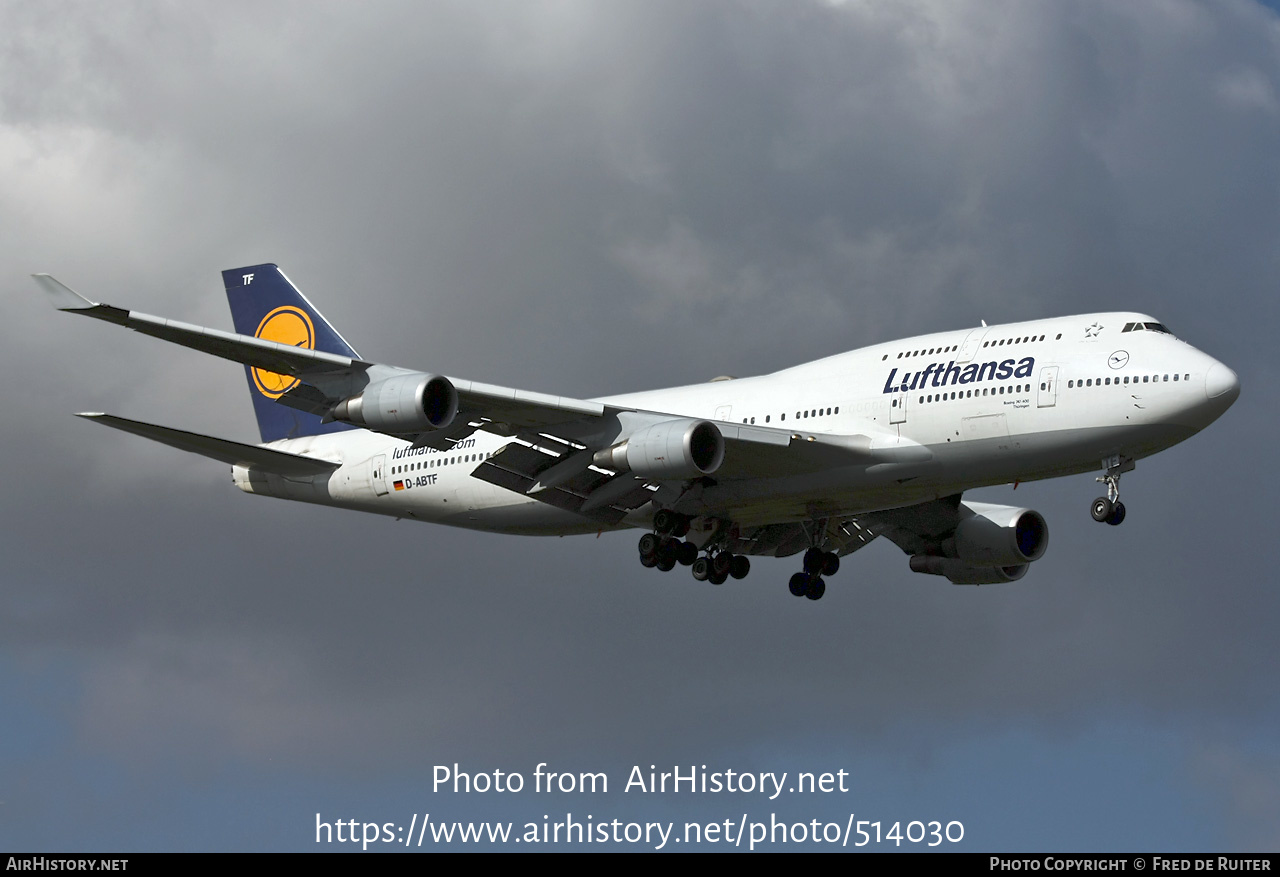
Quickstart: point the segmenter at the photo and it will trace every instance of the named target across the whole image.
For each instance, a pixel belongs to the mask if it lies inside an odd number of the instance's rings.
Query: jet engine
[[[1043,517],[1037,512],[1028,509],[981,503],[963,503],[973,514],[960,522],[955,531],[953,550],[944,549],[943,553],[975,566],[1001,567],[1025,564],[1039,559],[1046,552],[1048,541],[1048,527]]]
[[[1030,564],[1044,555],[1048,542],[1048,526],[1040,513],[1028,509],[985,503],[962,502],[960,510],[962,517],[951,536],[910,558],[910,567],[914,572],[944,576],[954,584],[993,584],[1020,580],[1026,573]]]
[[[430,431],[448,426],[456,415],[459,404],[458,394],[453,384],[443,376],[420,374],[409,374],[388,378],[371,383],[359,394],[343,400],[336,405],[332,412],[334,419],[363,426],[375,431],[393,434],[409,434]]]
[[[717,470],[723,461],[725,450],[724,437],[711,421],[676,419],[647,426],[630,435],[625,441],[596,453],[593,462],[599,466],[621,472],[630,471],[641,476],[660,480],[691,479],[711,474]]]

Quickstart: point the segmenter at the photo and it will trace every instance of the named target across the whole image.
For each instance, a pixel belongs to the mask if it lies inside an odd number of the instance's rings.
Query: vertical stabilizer
[[[274,263],[224,270],[222,276],[237,333],[277,342],[359,359],[353,349]],[[263,442],[340,431],[351,427],[337,422],[323,423],[318,416],[289,407],[276,401],[299,382],[296,378],[246,366],[246,373],[261,436]]]

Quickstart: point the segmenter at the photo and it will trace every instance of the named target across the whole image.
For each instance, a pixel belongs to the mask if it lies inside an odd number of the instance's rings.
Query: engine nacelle
[[[618,471],[631,471],[638,475],[659,480],[690,479],[712,474],[723,462],[725,447],[723,436],[715,425],[709,421],[677,419],[658,423],[635,432],[624,442],[598,452],[593,459],[597,465]]]
[[[1027,572],[1029,565],[1025,564],[1002,566],[974,566],[957,559],[925,555],[916,555],[910,558],[910,567],[913,572],[945,576],[955,585],[972,585],[995,584],[1015,581],[1022,578]]]
[[[1007,567],[1027,564],[1042,557],[1048,545],[1048,528],[1045,519],[1037,512],[1028,509],[981,503],[963,503],[974,514],[963,519],[954,531],[953,546],[949,543],[944,553],[974,566],[987,567]]]
[[[339,402],[333,410],[333,419],[360,425],[379,432],[395,434],[408,434],[431,431],[449,426],[456,414],[459,404],[458,392],[446,377],[423,374],[411,374],[392,377],[371,383],[359,394]]]

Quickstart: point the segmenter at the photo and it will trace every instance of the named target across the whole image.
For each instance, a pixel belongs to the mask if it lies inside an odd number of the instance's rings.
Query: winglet
[[[60,282],[50,275],[41,273],[31,275],[37,284],[49,295],[58,310],[82,310],[97,307],[98,303],[88,300]]]

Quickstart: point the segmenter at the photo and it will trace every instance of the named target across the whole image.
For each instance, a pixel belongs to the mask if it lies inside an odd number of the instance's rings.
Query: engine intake
[[[715,425],[709,421],[679,419],[661,422],[637,431],[621,443],[596,453],[593,462],[597,465],[618,471],[631,471],[640,476],[662,480],[695,478],[714,473],[723,462],[725,447],[723,436]]]
[[[459,399],[456,389],[448,379],[442,376],[420,374],[398,376],[371,383],[360,394],[341,401],[333,409],[333,419],[363,426],[379,432],[395,434],[408,434],[431,431],[449,426],[458,411]]]

